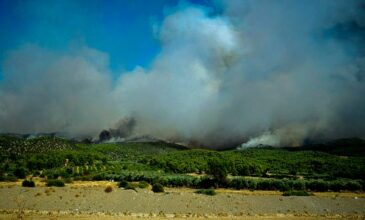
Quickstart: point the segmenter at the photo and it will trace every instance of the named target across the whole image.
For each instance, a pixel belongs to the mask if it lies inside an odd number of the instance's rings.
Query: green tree
[[[216,158],[215,158],[208,161],[208,168],[207,173],[213,176],[214,178],[218,183],[219,184],[226,183],[227,181],[228,169],[228,165],[224,160]]]

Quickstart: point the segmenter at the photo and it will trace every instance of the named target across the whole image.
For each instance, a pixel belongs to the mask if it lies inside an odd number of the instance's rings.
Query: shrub
[[[137,192],[136,189],[136,184],[130,183],[129,183],[123,188],[125,189],[129,189],[133,190]]]
[[[176,187],[187,186],[192,186],[194,177],[187,176],[183,175],[166,175],[168,176],[163,176],[158,179],[160,180],[157,180],[154,182],[162,184],[166,186],[172,186]]]
[[[276,190],[275,186],[274,185],[272,180],[266,179],[261,179],[263,180],[259,180],[257,183],[257,189],[260,190]]]
[[[18,178],[22,179],[26,177],[27,173],[27,170],[24,168],[20,167],[20,168],[15,169],[14,174],[13,172],[14,176],[16,176]]]
[[[233,178],[230,182],[228,186],[231,188],[238,189],[244,189],[255,190],[257,187],[257,180],[253,179],[242,178],[238,177],[239,178]]]
[[[119,183],[119,187],[121,187],[125,189],[131,189],[135,191],[136,191],[136,187],[140,185],[139,184],[137,185],[133,183],[128,182],[124,180],[123,180]]]
[[[121,187],[125,188],[128,184],[128,182],[124,180],[123,180],[119,183],[119,187]]]
[[[202,194],[212,196],[216,195],[216,193],[214,189],[201,189],[196,191],[195,192],[195,193],[200,194]]]
[[[92,181],[92,176],[88,175],[84,176],[82,176],[81,179],[81,181]]]
[[[328,191],[329,186],[328,182],[326,182],[322,180],[312,180],[314,181],[310,181],[306,182],[306,188],[314,191],[320,191],[325,192],[323,191]]]
[[[17,177],[12,174],[7,174],[9,175],[5,175],[1,177],[1,181],[10,182],[16,182],[18,180]]]
[[[287,191],[282,194],[284,196],[310,196],[311,194],[306,191],[302,190],[295,191],[293,190],[289,190],[291,191]]]
[[[359,182],[355,181],[351,181],[351,182],[346,183],[345,187],[347,190],[354,191],[358,191],[362,190],[362,186]]]
[[[253,179],[252,180],[248,180],[248,186],[250,190],[254,190],[257,189],[257,181]]]
[[[155,183],[154,185],[153,183],[152,190],[152,191],[156,193],[163,192],[164,192],[164,188],[161,184],[157,183]]]
[[[239,178],[235,178],[230,181],[230,187],[238,190],[241,189],[247,189],[249,188],[249,184],[247,179]]]
[[[204,177],[200,178],[200,180],[196,185],[197,188],[216,188],[216,180],[208,177]]]
[[[47,180],[46,186],[51,187],[49,186],[64,187],[65,185],[65,184],[62,180],[56,179],[50,179],[52,180]]]
[[[107,193],[109,193],[113,191],[113,188],[111,186],[107,186],[104,191]]]
[[[272,188],[276,190],[285,191],[291,190],[290,189],[290,187],[287,181],[283,180],[276,180],[272,181]]]
[[[291,188],[297,190],[304,190],[305,188],[305,182],[300,180],[294,180],[290,181]]]
[[[35,187],[35,185],[34,181],[30,180],[25,180],[22,182],[22,186],[25,187]]]
[[[72,183],[73,181],[73,179],[71,178],[65,178],[64,181],[66,183]]]
[[[141,188],[146,188],[150,185],[145,181],[142,181],[138,183],[138,187]]]
[[[106,178],[104,174],[97,174],[93,176],[92,179],[94,181],[99,181],[107,179]]]
[[[329,189],[336,192],[340,191],[345,189],[345,182],[341,180],[335,180],[337,181],[333,181],[329,183]]]
[[[55,179],[59,177],[59,174],[55,172],[50,171],[45,174],[48,179]]]

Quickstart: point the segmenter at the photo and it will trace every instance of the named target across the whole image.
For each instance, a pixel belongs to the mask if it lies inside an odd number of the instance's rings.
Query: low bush
[[[307,181],[306,184],[306,189],[313,191],[318,191],[322,192],[330,190],[329,189],[329,182],[327,182],[323,180],[310,180],[312,181]]]
[[[92,179],[94,181],[98,181],[105,180],[106,179],[105,174],[97,174],[93,176]]]
[[[258,180],[257,185],[257,189],[260,190],[277,190],[274,184],[274,181],[270,179],[260,179],[262,180]]]
[[[290,180],[289,182],[289,186],[290,185],[292,189],[297,190],[304,190],[305,188],[305,182],[301,180]]]
[[[249,189],[249,184],[247,179],[239,178],[235,178],[230,181],[230,185],[229,185],[230,187],[238,190],[243,189]]]
[[[292,190],[288,191],[287,191],[282,194],[284,196],[310,196],[311,194],[306,191],[302,190],[296,190],[298,191]]]
[[[125,188],[129,183],[127,181],[123,180],[119,183],[119,187],[121,187]]]
[[[250,179],[239,177],[235,177],[237,178],[233,178],[229,183],[227,187],[237,189],[245,189],[254,190],[258,187],[257,186],[258,181],[254,179]]]
[[[25,180],[22,182],[22,186],[25,187],[35,187],[35,185],[34,181],[30,180]]]
[[[272,186],[274,190],[287,191],[291,190],[291,188],[288,183],[288,181],[284,180],[276,179],[278,180],[274,180],[270,183],[272,183]]]
[[[66,183],[73,183],[73,179],[71,178],[65,178],[64,181]]]
[[[356,181],[349,181],[351,182],[347,182],[345,186],[346,190],[354,191],[358,191],[362,190],[362,186],[361,183],[360,183]]]
[[[146,188],[150,185],[145,181],[142,181],[138,183],[138,187],[141,188]]]
[[[119,187],[121,187],[125,189],[130,189],[136,191],[136,187],[139,187],[140,184],[131,183],[124,180],[123,180],[119,183]]]
[[[94,176],[86,175],[81,177],[81,181],[92,181],[93,177]]]
[[[49,186],[64,187],[65,185],[65,184],[62,180],[56,179],[49,179],[51,180],[47,180],[46,185],[46,186],[51,187]]]
[[[109,193],[113,191],[113,188],[111,186],[107,186],[104,191],[107,193]]]
[[[154,185],[153,183],[152,190],[153,192],[157,193],[164,192],[164,188],[161,184],[157,183],[155,183]]]
[[[44,173],[48,180],[49,179],[56,179],[60,176],[58,172],[54,170],[49,170]]]
[[[137,185],[133,183],[129,183],[123,188],[126,189],[130,189],[136,191],[136,189]]]
[[[217,194],[214,189],[199,189],[201,190],[196,190],[195,193],[199,194],[210,195],[208,196],[213,196]]]
[[[190,187],[194,185],[193,180],[196,178],[194,177],[189,176],[185,175],[180,175],[167,175],[161,176],[153,180],[154,183],[159,183],[166,186],[177,187],[181,187],[183,186]]]
[[[217,183],[215,179],[208,177],[203,177],[199,179],[201,181],[198,181],[195,187],[198,188],[217,188]]]
[[[17,177],[12,174],[7,174],[9,175],[4,175],[0,176],[0,181],[9,182],[16,182],[18,180]]]

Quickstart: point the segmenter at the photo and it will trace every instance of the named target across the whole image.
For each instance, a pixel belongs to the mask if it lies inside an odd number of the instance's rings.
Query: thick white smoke
[[[108,56],[98,51],[87,48],[82,48],[75,51],[67,51],[67,54],[57,53],[32,45],[28,45],[10,53],[3,66],[4,78],[0,88],[0,131],[7,132],[27,133],[40,132],[66,132],[76,136],[83,136],[99,133],[100,127],[111,126],[119,115],[111,107],[115,101],[111,100],[111,80],[107,68]]]
[[[157,30],[161,42],[162,50],[148,70],[137,66],[134,71],[122,74],[114,86],[111,82],[106,55],[88,48],[60,54],[32,46],[25,47],[11,53],[3,66],[4,79],[0,87],[0,131],[25,132],[63,131],[78,135],[96,135],[102,129],[110,127],[122,118],[134,118],[136,122],[132,135],[148,135],[176,141],[197,143],[215,147],[238,144],[250,137],[264,135],[247,143],[278,145],[297,145],[307,138],[328,138],[354,136],[365,137],[365,101],[362,95],[365,91],[364,75],[365,63],[363,40],[364,23],[362,19],[364,10],[359,1],[231,1],[223,2],[223,14],[213,15],[209,9],[191,5],[180,7],[166,17]],[[355,30],[345,29],[350,25],[355,25]]]
[[[280,143],[280,136],[272,134],[268,132],[263,133],[261,136],[255,137],[251,139],[245,143],[241,144],[242,145],[238,147],[240,148],[247,148],[261,146],[278,146]]]

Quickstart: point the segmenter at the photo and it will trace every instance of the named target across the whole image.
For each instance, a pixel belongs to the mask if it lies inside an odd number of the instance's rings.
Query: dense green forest
[[[365,142],[360,139],[344,139],[326,144],[292,148],[273,148],[267,147],[220,151],[205,149],[190,149],[179,145],[163,142],[152,142],[144,143],[140,142],[120,143],[88,143],[54,137],[40,137],[28,139],[23,137],[7,135],[0,135],[0,181],[11,181],[37,176],[47,179],[59,179],[67,181],[80,180],[146,181],[150,183],[159,183],[166,186],[182,186],[196,188],[224,187],[237,189],[288,190],[293,189],[319,191],[333,190],[331,191],[347,190],[358,191],[364,189],[365,175]]]

